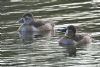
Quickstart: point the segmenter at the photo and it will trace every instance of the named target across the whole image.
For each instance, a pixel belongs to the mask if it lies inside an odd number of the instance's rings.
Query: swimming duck
[[[64,37],[60,39],[59,44],[60,46],[67,47],[71,47],[67,49],[69,50],[68,51],[70,56],[75,55],[76,55],[76,47],[82,46],[87,44],[91,43],[91,37],[87,35],[83,35],[79,34],[76,33],[76,29],[75,26],[71,25],[69,25],[66,30],[65,35]]]
[[[25,13],[27,14],[24,14],[20,20],[17,22],[21,23],[21,25],[18,30],[20,32],[34,32],[47,31],[53,30],[54,25],[51,21],[51,23],[47,22],[36,21],[33,17],[34,16],[30,13]]]
[[[79,46],[80,43],[80,45],[84,44],[88,44],[92,42],[90,41],[92,41],[90,36],[85,34],[85,35],[78,34],[77,35],[75,26],[71,25],[69,25],[66,30],[65,35],[59,42],[59,43],[63,43],[62,42],[67,40],[65,39],[70,39],[75,41]],[[67,43],[70,41],[66,42]]]

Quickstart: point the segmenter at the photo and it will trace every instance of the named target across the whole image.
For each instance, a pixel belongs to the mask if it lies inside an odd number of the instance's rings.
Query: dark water
[[[90,0],[27,0],[21,1],[23,0],[18,0],[18,2],[14,2],[7,0],[1,0],[0,3],[0,66],[3,67],[100,67],[100,29],[99,31],[100,25],[100,10],[98,5],[97,8],[94,8]],[[59,38],[65,34],[58,32],[56,32],[54,36],[52,36],[49,34],[47,34],[47,36],[36,38],[34,38],[27,43],[23,42],[21,38],[19,36],[17,30],[20,25],[17,23],[15,22],[25,13],[27,12],[32,12],[35,18],[38,18],[44,20],[51,20],[55,22],[55,30],[58,29],[62,29],[60,28],[65,27],[71,24],[75,25],[77,28],[79,33],[87,33],[94,39],[92,44],[87,46],[84,48],[79,48],[77,52],[77,56],[75,57],[66,57],[64,52],[62,52],[66,49],[64,49],[58,45]]]

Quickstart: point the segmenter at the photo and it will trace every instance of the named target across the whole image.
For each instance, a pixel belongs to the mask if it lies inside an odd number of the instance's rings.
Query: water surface
[[[0,3],[1,4],[0,7],[0,66],[5,67],[100,67],[100,29],[99,31],[100,25],[100,10],[98,5],[97,8],[94,8],[90,0],[81,0],[83,1],[77,0],[54,0],[16,0],[16,2],[12,0],[7,0],[5,1],[1,0]],[[53,36],[49,34],[46,36],[36,38],[32,38],[31,40],[23,42],[18,33],[17,30],[20,25],[17,23],[15,22],[25,13],[27,12],[32,12],[35,18],[45,20],[51,20],[55,22],[55,30],[60,29],[61,29],[64,27],[66,27],[71,24],[76,26],[79,33],[87,33],[94,39],[92,44],[87,46],[84,48],[78,48],[77,55],[76,57],[67,57],[63,51],[65,51],[65,49],[59,46],[58,43],[59,39],[64,35],[64,33],[58,32],[56,31],[55,35]]]

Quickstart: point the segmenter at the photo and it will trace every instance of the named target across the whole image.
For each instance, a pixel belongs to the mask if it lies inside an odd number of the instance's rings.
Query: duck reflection
[[[43,32],[19,32],[19,37],[21,38],[22,42],[27,44],[32,43],[34,42],[36,38],[40,38],[45,37],[47,39],[48,39],[52,36],[54,35],[54,31],[47,31]]]

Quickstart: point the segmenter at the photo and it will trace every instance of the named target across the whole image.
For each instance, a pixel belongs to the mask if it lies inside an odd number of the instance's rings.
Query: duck
[[[73,25],[69,25],[66,29],[66,31],[64,37],[62,37],[59,41],[59,45],[66,48],[66,46],[69,54],[69,56],[75,55],[76,57],[76,50],[77,52],[76,48],[79,47],[84,46],[91,43],[92,39],[90,36],[85,34],[86,35],[78,34],[76,32],[76,27]]]
[[[20,32],[35,32],[48,31],[54,30],[54,23],[46,21],[47,22],[43,21],[45,22],[38,20],[40,21],[36,21],[33,16],[32,13],[25,13],[22,17],[22,18],[17,21],[17,22],[21,24],[21,25],[18,29],[17,31]]]

